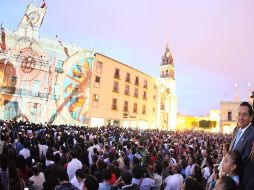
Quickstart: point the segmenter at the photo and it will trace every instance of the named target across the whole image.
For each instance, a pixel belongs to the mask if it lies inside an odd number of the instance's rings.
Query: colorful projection
[[[90,80],[92,72],[94,57],[93,52],[89,51],[80,51],[69,57],[67,59],[63,64],[62,74],[58,75],[56,85],[60,92],[55,91],[55,94],[59,95],[59,99],[56,103],[57,109],[55,115],[51,118],[50,123],[51,123],[57,118],[55,117],[60,117],[67,123],[80,124],[84,124],[88,122],[87,117],[89,109],[89,102],[90,96],[89,98],[90,88]]]

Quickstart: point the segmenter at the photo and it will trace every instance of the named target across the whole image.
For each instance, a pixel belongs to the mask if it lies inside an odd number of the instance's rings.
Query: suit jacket
[[[233,148],[233,147],[237,132],[238,132],[239,128],[237,127],[234,129],[233,136],[230,146],[229,150],[235,150],[239,151],[242,155],[243,161],[247,160],[251,151],[253,142],[254,140],[254,128],[251,124],[245,131],[242,135],[240,139],[236,145],[234,149]]]

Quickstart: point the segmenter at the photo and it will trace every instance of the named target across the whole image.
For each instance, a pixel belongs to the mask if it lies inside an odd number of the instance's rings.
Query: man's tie
[[[235,140],[234,145],[232,150],[234,150],[236,146],[239,141],[241,136],[242,130],[241,129],[237,131],[239,132],[237,132]]]

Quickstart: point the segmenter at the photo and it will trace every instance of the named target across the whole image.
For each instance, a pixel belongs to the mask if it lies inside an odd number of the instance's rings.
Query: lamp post
[[[252,106],[254,110],[254,91],[253,91],[251,96],[249,97],[251,97],[253,101]],[[252,125],[254,125],[254,116],[252,120]]]

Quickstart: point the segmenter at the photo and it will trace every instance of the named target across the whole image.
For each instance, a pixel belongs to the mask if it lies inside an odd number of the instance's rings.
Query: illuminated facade
[[[214,127],[207,129],[207,131],[212,132],[220,132],[220,127],[219,129],[220,121],[220,110],[210,110],[209,115],[205,116],[199,116],[201,117],[193,116],[187,116],[179,114],[177,116],[177,130],[192,130],[194,129],[199,130],[204,130],[203,128],[199,128],[199,123],[201,120],[212,121],[216,121],[216,125]]]
[[[236,127],[237,123],[238,108],[240,104],[240,101],[224,101],[220,102],[220,108],[221,112],[220,119],[221,132],[226,133],[232,133],[234,128]]]
[[[1,119],[9,120],[12,119],[20,119],[38,123],[42,122],[59,123],[84,124],[89,122],[88,114],[90,87],[90,76],[92,72],[94,57],[94,53],[90,51],[68,45],[63,43],[56,38],[55,40],[42,39],[39,35],[39,30],[46,12],[46,8],[40,8],[29,4],[25,13],[16,31],[12,32],[6,31],[1,27],[1,45],[0,60],[1,94],[0,99]]]
[[[25,13],[16,31],[12,32],[6,31],[2,28],[1,37],[0,68],[1,85],[0,92],[0,109],[2,114],[0,118],[6,120],[17,119],[21,119],[37,123],[45,122],[57,124],[70,124],[96,126],[111,124],[127,127],[152,128],[169,129],[174,130],[176,127],[176,101],[174,71],[173,59],[168,47],[162,60],[160,78],[157,79],[146,74],[118,61],[101,54],[63,43],[57,37],[53,40],[44,39],[39,36],[39,30],[46,12],[46,7],[40,8],[29,4]]]

